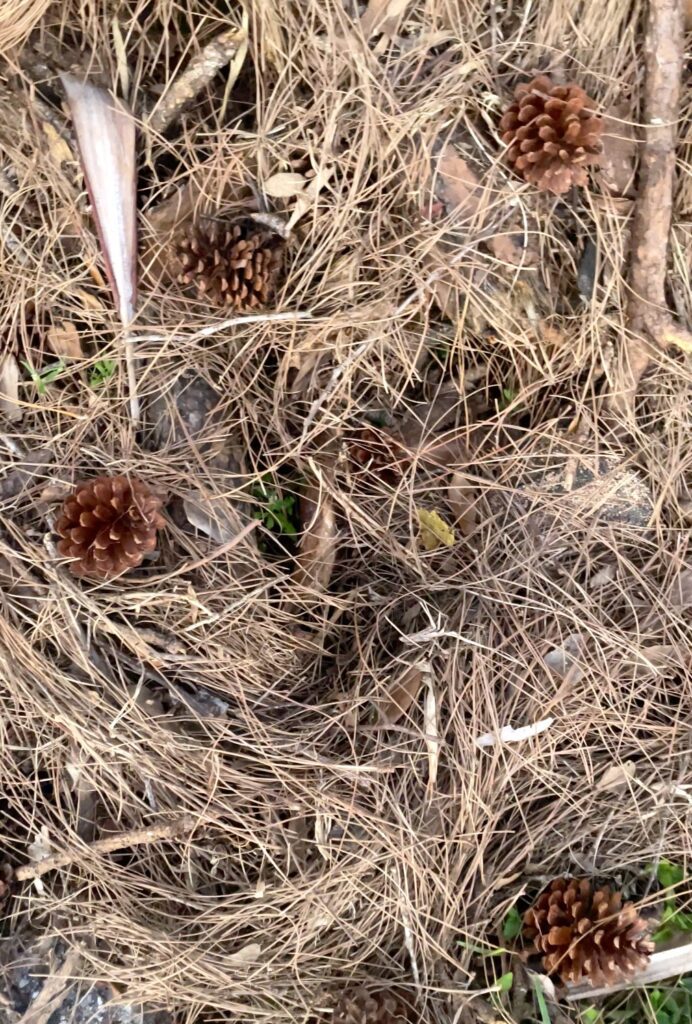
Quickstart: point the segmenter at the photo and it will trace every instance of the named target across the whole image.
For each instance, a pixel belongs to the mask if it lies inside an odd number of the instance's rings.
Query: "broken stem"
[[[197,823],[197,818],[187,814],[165,824],[137,829],[113,835],[97,841],[82,849],[66,853],[51,855],[36,863],[23,865],[16,870],[15,877],[19,882],[39,878],[49,872],[69,865],[83,858],[87,854],[91,860],[102,854],[106,854],[130,847],[151,844],[158,841],[174,838],[183,833],[191,832]]]

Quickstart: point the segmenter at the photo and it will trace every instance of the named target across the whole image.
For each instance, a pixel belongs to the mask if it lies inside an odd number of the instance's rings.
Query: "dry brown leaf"
[[[48,343],[55,354],[62,358],[79,360],[84,357],[78,330],[72,322],[63,320],[60,327],[52,327],[48,329],[47,334]]]
[[[0,356],[0,412],[11,421],[22,419],[23,411],[18,401],[19,366],[13,353],[7,352]]]
[[[68,143],[60,134],[53,125],[46,121],[41,121],[41,127],[43,132],[47,139],[46,151],[58,168],[64,163],[74,161],[74,155]]]
[[[381,33],[392,36],[396,31],[398,23],[403,16],[411,0],[370,0],[367,9],[360,19],[361,28],[366,39],[377,33]]]
[[[288,198],[298,194],[303,191],[307,183],[307,179],[301,174],[294,172],[279,172],[269,177],[264,184],[264,189],[265,194],[273,198]]]
[[[314,177],[309,182],[307,186],[297,197],[294,209],[286,225],[286,230],[289,234],[298,222],[312,207],[318,196],[320,191],[333,175],[335,166],[329,166],[318,169]]]
[[[497,204],[497,192],[484,186],[478,176],[466,160],[462,158],[451,142],[442,149],[433,170],[433,185],[435,194],[449,210],[453,210],[458,218],[473,224],[474,230],[479,230],[484,224],[491,203]],[[527,253],[517,241],[516,235],[520,234],[519,227],[499,228],[496,234],[486,240],[486,245],[498,259],[511,265],[528,264]]]
[[[300,501],[301,516],[304,527],[295,571],[293,577],[298,584],[324,590],[330,581],[335,559],[337,529],[332,496],[318,484],[312,484],[307,489]]]
[[[391,683],[387,697],[378,704],[379,718],[381,723],[389,725],[394,724],[406,713],[417,698],[425,678],[425,666],[419,662],[407,667],[402,674],[396,677]]]
[[[632,196],[635,167],[637,143],[633,125],[627,120],[631,115],[631,108],[623,104],[610,109],[604,116],[604,133],[602,139],[602,152],[597,173],[598,179],[612,195],[619,197]]]
[[[455,471],[448,486],[447,497],[448,502],[456,517],[455,524],[464,536],[470,535],[476,527],[478,518],[476,503],[477,496],[475,487],[469,483],[464,474]]]
[[[636,766],[634,762],[630,761],[623,762],[625,763],[613,765],[604,771],[600,778],[596,782],[595,787],[597,791],[608,791],[623,788],[636,776]]]

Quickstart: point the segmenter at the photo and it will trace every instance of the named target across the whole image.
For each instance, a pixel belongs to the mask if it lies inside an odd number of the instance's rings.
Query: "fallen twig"
[[[174,123],[188,104],[192,103],[222,68],[238,54],[236,76],[242,66],[248,43],[247,32],[244,28],[235,27],[221,33],[203,48],[200,53],[192,57],[184,71],[172,83],[151,113],[147,123],[148,128],[157,133],[163,132]]]
[[[653,346],[663,350],[672,343],[692,353],[692,335],[674,323],[666,305],[665,290],[675,168],[675,152],[684,49],[682,0],[650,0],[645,41],[646,69],[644,108],[644,130],[639,177],[639,189],[634,212],[629,280],[630,292],[627,315],[629,328],[633,336],[627,347],[627,370],[623,388],[614,400],[617,405],[630,405],[638,384],[651,359]]]
[[[164,824],[136,829],[106,837],[80,849],[66,853],[54,854],[36,863],[22,865],[16,870],[15,877],[19,882],[39,878],[49,872],[69,865],[81,859],[87,854],[92,861],[97,856],[136,846],[151,844],[160,840],[170,839],[193,830],[197,823],[197,819],[191,815],[187,814]]]

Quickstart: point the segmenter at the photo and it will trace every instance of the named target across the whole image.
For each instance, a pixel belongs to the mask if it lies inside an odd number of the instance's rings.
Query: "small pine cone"
[[[401,478],[410,458],[404,446],[399,443],[392,434],[369,427],[363,427],[356,430],[351,438],[346,441],[348,456],[354,468],[366,471],[373,477],[378,477],[386,483],[394,486]]]
[[[66,499],[55,528],[60,538],[57,548],[60,555],[72,559],[69,568],[74,575],[106,580],[141,564],[145,554],[156,548],[157,530],[163,527],[165,522],[160,513],[162,502],[141,480],[124,476],[102,476],[80,484],[72,495]]]
[[[586,981],[595,986],[610,984],[629,978],[645,967],[655,944],[649,940],[649,924],[639,917],[633,903],[622,904],[622,895],[606,886],[594,890],[589,879],[558,879],[553,881],[524,916],[523,934],[543,957],[543,966],[548,974],[557,976],[564,982]]]
[[[331,1024],[403,1024],[414,1019],[412,1009],[396,991],[388,990],[371,992],[364,987],[346,991],[337,1002]]]
[[[194,288],[198,296],[213,305],[243,312],[266,306],[273,300],[284,261],[285,241],[271,229],[245,217],[226,224],[211,220],[198,223],[175,243],[179,270],[177,279],[180,284]]]
[[[518,85],[515,91],[515,101],[508,109],[500,121],[503,142],[508,144],[507,160],[525,180],[541,189],[558,195],[567,192],[572,185],[584,186],[587,182],[587,165],[597,163],[601,149],[602,119],[594,113],[595,104],[579,86],[571,84],[566,86],[554,85],[547,76],[540,76],[527,83]]]

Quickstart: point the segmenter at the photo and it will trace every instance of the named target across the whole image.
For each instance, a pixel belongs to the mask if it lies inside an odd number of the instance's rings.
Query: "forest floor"
[[[552,878],[572,876],[618,888],[651,924],[660,945],[688,941],[692,834],[690,606],[691,435],[692,207],[692,102],[682,43],[669,30],[679,0],[508,0],[295,0],[9,0],[0,9],[0,868],[4,903],[0,942],[0,1020],[9,1024],[208,1022],[327,1024],[344,993],[397,991],[420,1022],[580,1024],[689,1021],[692,985],[685,977],[577,1001],[548,981],[519,933],[521,915]],[[119,96],[137,124],[138,298],[134,324],[122,328],[88,194],[62,72]],[[603,155],[585,185],[556,196],[525,183],[508,166],[498,123],[517,85],[539,74],[583,87],[604,120]],[[165,522],[155,551],[137,569],[103,582],[74,577],[56,549],[55,520],[76,483],[102,475],[136,476],[161,497]],[[285,270],[270,304],[250,314],[220,309],[176,280],[175,240],[198,223],[223,223],[241,213],[259,216],[285,241]],[[646,177],[647,143],[660,127],[662,164]],[[361,1024],[396,1020],[382,1013],[350,1017]],[[91,139],[107,173],[108,146]],[[647,37],[663,56],[647,65]]]

